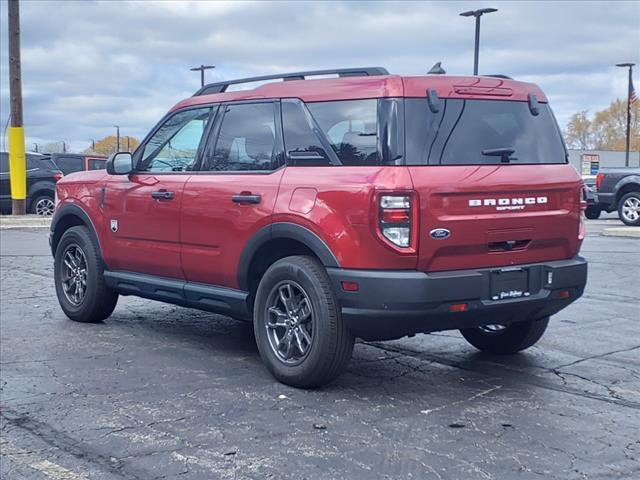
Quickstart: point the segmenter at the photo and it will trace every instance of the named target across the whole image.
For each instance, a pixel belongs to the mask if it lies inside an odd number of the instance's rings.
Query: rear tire
[[[329,383],[343,371],[350,360],[354,344],[354,338],[348,331],[341,317],[340,310],[328,276],[324,268],[315,258],[304,256],[293,256],[279,260],[270,266],[262,278],[258,287],[254,307],[254,328],[257,345],[263,362],[274,377],[283,383],[300,388],[313,388]]]
[[[628,226],[640,226],[640,192],[629,192],[620,199],[618,206],[618,211],[619,217],[624,224]]]
[[[492,331],[489,326],[464,329],[459,330],[463,336],[471,345],[484,352],[503,355],[513,354],[526,349],[537,343],[544,333],[548,325],[549,317],[544,317],[540,319],[517,322],[506,325],[501,329]]]
[[[115,308],[118,298],[118,293],[112,290],[106,285],[103,274],[104,267],[97,241],[89,230],[83,226],[74,226],[65,231],[60,240],[55,253],[54,270],[55,287],[60,306],[66,315],[73,321],[88,323],[97,323],[109,317]]]
[[[601,209],[597,207],[588,207],[585,212],[585,215],[587,219],[589,219],[594,220],[599,218],[601,214]]]
[[[30,213],[45,217],[49,217],[53,214],[55,206],[54,200],[54,196],[50,194],[41,194],[36,197],[31,203],[30,208]]]

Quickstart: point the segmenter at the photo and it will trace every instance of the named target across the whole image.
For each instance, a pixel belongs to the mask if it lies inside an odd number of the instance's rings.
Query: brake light
[[[56,182],[60,180],[63,176],[64,175],[60,172],[55,172],[53,176]]]
[[[587,199],[587,187],[583,184],[580,191],[580,207],[581,211],[585,211],[586,210],[588,206]]]
[[[596,189],[599,191],[601,188],[602,183],[605,175],[603,174],[605,173],[598,173],[596,177]]]
[[[382,236],[393,245],[402,248],[411,248],[415,242],[413,238],[416,231],[413,204],[413,199],[411,195],[381,195],[379,206],[379,226]]]

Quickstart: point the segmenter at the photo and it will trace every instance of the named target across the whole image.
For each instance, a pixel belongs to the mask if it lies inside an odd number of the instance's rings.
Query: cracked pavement
[[[211,314],[130,297],[121,297],[113,317],[98,325],[77,324],[67,320],[58,306],[52,281],[52,264],[45,229],[0,231],[0,379],[1,449],[0,476],[4,479],[342,479],[626,479],[640,478],[640,239],[597,236],[598,223],[592,223],[582,251],[591,264],[586,296],[553,318],[540,344],[515,357],[497,357],[478,353],[456,332],[445,332],[388,342],[358,343],[347,372],[330,386],[319,390],[298,390],[276,383],[261,364],[249,325]]]

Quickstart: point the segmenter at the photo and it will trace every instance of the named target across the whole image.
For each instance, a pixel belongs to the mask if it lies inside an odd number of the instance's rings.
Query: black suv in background
[[[621,221],[628,226],[640,226],[640,167],[621,167],[617,168],[609,168],[601,171],[597,174],[596,182],[597,191],[595,200],[602,210],[609,212],[617,210]]]
[[[54,208],[55,183],[64,175],[61,171],[52,161],[50,157],[38,154],[26,153],[27,197],[26,202],[27,212],[44,216],[52,215]],[[9,156],[7,152],[0,152],[0,210],[4,213],[11,213],[11,194],[9,168]]]
[[[95,155],[74,154],[62,153],[51,154],[51,158],[54,163],[63,173],[65,175],[72,173],[81,171],[105,169],[106,163],[106,157]]]

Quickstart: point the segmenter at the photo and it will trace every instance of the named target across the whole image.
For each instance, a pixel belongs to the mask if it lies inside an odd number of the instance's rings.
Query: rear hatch
[[[553,114],[546,103],[506,100],[464,99],[460,98],[432,100],[407,98],[405,104],[406,160],[419,201],[420,220],[418,270],[437,271],[514,265],[570,258],[577,254],[580,244],[581,213],[580,208],[581,180],[573,167],[566,163],[566,152]]]

